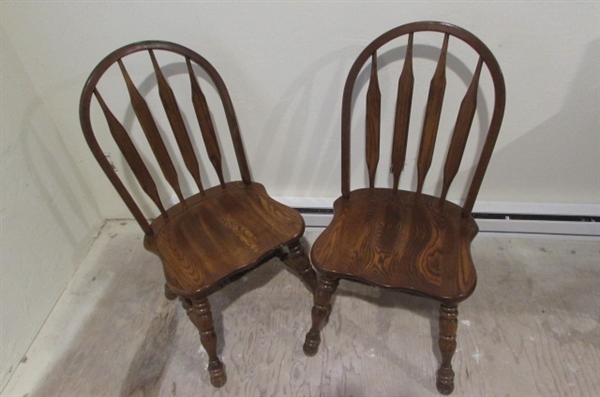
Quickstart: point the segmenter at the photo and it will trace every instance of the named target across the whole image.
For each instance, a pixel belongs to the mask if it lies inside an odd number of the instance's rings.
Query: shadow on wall
[[[495,152],[482,190],[482,199],[540,202],[544,201],[574,203],[600,203],[600,118],[598,110],[599,106],[600,86],[599,80],[600,46],[599,39],[589,44],[565,99],[562,109],[556,114],[529,132],[517,134],[521,137]],[[507,96],[507,117],[511,117],[510,107],[514,108],[521,98],[510,98],[510,81]],[[551,147],[551,152],[541,149]]]
[[[59,226],[67,242],[75,251],[75,256],[79,255],[78,249],[88,250],[89,246],[80,247],[82,238],[89,235],[90,231],[95,228],[94,219],[102,220],[103,216],[76,162],[70,154],[61,135],[47,113],[41,100],[38,96],[27,108],[24,113],[26,116],[22,121],[19,138],[23,159],[27,172],[41,197],[41,201],[46,205],[47,211]]]
[[[250,154],[256,153],[256,158],[248,160],[254,169],[254,175],[260,175],[262,180],[271,180],[274,187],[281,189],[274,195],[281,196],[302,196],[297,189],[306,192],[323,192],[331,197],[339,195],[339,173],[341,161],[339,146],[339,129],[340,111],[343,83],[348,70],[348,54],[357,54],[360,50],[360,46],[352,46],[331,53],[314,63],[292,82],[279,100],[277,105],[265,124],[265,128]],[[334,158],[327,155],[335,152]],[[321,88],[319,84],[325,84],[325,89]],[[268,179],[262,175],[273,175]],[[275,165],[278,169],[269,171]]]
[[[507,110],[504,125],[500,132],[500,141],[493,156],[481,191],[480,200],[509,201],[528,201],[581,202],[600,201],[600,166],[599,139],[600,123],[598,111],[599,95],[598,73],[599,61],[599,44],[597,40],[589,44],[560,112],[529,132],[516,134],[521,137],[504,147],[500,146],[507,127],[506,121],[512,117],[511,110],[520,105],[520,98],[511,97],[511,81],[507,77]],[[339,195],[339,119],[343,81],[349,68],[345,61],[349,52],[354,56],[360,49],[353,47],[332,53],[313,64],[288,87],[271,116],[254,150],[259,157],[250,163],[254,165],[257,175],[273,174],[273,185],[282,189],[277,195],[301,195],[293,186],[301,186],[303,190],[333,197]],[[456,181],[470,181],[475,168],[464,166],[457,175]],[[454,68],[461,80],[465,81],[465,66],[455,61]],[[363,70],[357,83],[357,89],[366,84],[367,78]],[[401,58],[401,54],[393,52],[380,68],[393,60]],[[483,126],[490,115],[478,113]],[[326,89],[319,89],[320,75],[325,79]],[[481,147],[483,140],[479,130],[477,147]],[[481,105],[480,109],[485,109],[485,99],[480,97]],[[267,170],[274,164],[279,165],[275,171]],[[364,173],[366,168],[361,162],[360,166]]]

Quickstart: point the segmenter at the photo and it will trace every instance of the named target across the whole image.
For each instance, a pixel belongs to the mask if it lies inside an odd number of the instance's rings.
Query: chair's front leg
[[[281,255],[282,261],[289,267],[297,273],[312,292],[315,293],[317,286],[317,279],[316,274],[311,265],[310,261],[299,240],[297,240],[288,245],[289,253]]]
[[[219,359],[217,355],[217,339],[214,327],[212,315],[209,303],[206,297],[195,299],[181,299],[183,306],[187,313],[189,318],[199,331],[201,342],[209,357],[209,363],[208,368],[211,384],[215,387],[221,387],[225,384],[227,379],[223,363]]]
[[[441,303],[439,311],[439,342],[438,342],[442,357],[442,362],[440,368],[437,373],[437,379],[436,386],[438,391],[442,394],[447,395],[453,392],[454,386],[454,380],[455,374],[452,368],[451,362],[456,349],[457,344],[456,340],[457,322],[458,313],[457,306],[448,306]]]
[[[314,356],[317,352],[321,341],[320,332],[331,309],[331,298],[336,289],[340,279],[323,274],[320,279],[314,296],[314,305],[311,312],[312,322],[312,326],[307,334],[303,348],[304,353],[308,356]]]

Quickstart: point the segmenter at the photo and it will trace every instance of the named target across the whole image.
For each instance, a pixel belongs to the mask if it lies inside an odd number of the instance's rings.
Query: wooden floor
[[[159,260],[142,248],[142,233],[133,222],[108,222],[76,275],[1,395],[6,396],[437,396],[434,377],[439,361],[437,349],[437,304],[425,299],[379,290],[363,285],[341,281],[328,325],[324,328],[321,349],[315,357],[305,358],[301,347],[310,322],[311,295],[276,258],[213,295],[212,303],[219,340],[219,352],[226,366],[229,382],[221,389],[212,388],[208,380],[206,355],[201,348],[197,332],[177,302],[168,302],[162,295],[163,280]],[[480,280],[475,294],[459,307],[458,349],[453,362],[457,375],[454,396],[597,396],[600,390],[600,255],[598,242],[493,238],[481,236],[474,241],[474,254]],[[318,231],[308,231],[306,246],[318,235]]]

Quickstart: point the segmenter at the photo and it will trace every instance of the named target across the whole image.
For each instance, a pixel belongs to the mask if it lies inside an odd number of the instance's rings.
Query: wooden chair
[[[471,295],[476,287],[476,274],[470,252],[470,244],[479,230],[471,213],[498,135],[505,106],[505,89],[502,73],[492,53],[478,38],[461,28],[441,22],[416,22],[395,28],[378,37],[362,51],[350,69],[343,93],[341,132],[342,164],[342,196],[334,202],[334,219],[313,245],[311,256],[313,266],[321,273],[312,311],[312,327],[306,336],[304,351],[307,356],[316,355],[320,341],[320,331],[331,309],[331,299],[340,279],[353,280],[431,298],[439,302],[439,346],[442,356],[441,366],[437,374],[437,390],[443,394],[450,394],[455,386],[451,360],[456,348],[457,304]],[[458,113],[443,165],[441,191],[438,197],[423,193],[424,182],[432,161],[445,93],[448,47],[461,42],[464,48],[475,52],[473,70],[468,78]],[[391,41],[400,38],[406,49],[398,83],[391,147],[391,188],[375,188],[375,177],[380,153],[381,93],[378,81],[377,51]],[[407,143],[414,81],[413,54],[419,48],[431,55],[430,44],[414,46],[415,37],[426,32],[428,43],[440,43],[441,48],[432,58],[439,58],[429,88],[416,167],[416,191],[399,189],[399,179],[407,158]],[[489,126],[482,127],[483,145],[462,207],[446,199],[450,186],[458,171],[476,110],[479,80],[485,64],[495,97]],[[351,117],[353,101],[358,102],[356,82],[369,58],[370,74],[365,102],[366,144],[366,159],[369,188],[350,190]]]
[[[312,291],[316,288],[316,276],[300,243],[304,230],[304,222],[298,212],[271,199],[262,185],[251,181],[250,175],[231,99],[222,78],[205,58],[185,47],[172,43],[156,41],[146,41],[125,46],[108,55],[92,72],[84,87],[80,103],[80,119],[84,135],[96,159],[145,233],[144,246],[161,259],[166,280],[165,294],[168,299],[180,299],[190,319],[199,331],[201,342],[208,354],[210,381],[217,388],[226,383],[225,369],[217,354],[217,339],[207,296],[223,285],[274,256],[280,257],[293,271],[297,272]],[[211,97],[201,90],[198,76],[203,76],[210,82],[203,87],[215,88],[213,98],[220,98],[230,134],[242,181],[226,182],[221,148],[215,121],[208,106]],[[123,181],[127,176],[125,169],[121,178],[113,168],[114,154],[109,161],[101,148],[92,124],[93,119],[103,117],[107,120],[94,123],[97,131],[102,129],[109,131],[124,157],[132,184],[137,183],[158,209],[158,216],[149,223],[133,188],[127,189]],[[154,106],[163,107],[172,133],[165,133],[151,113],[151,98],[136,86],[132,73],[128,72],[127,62],[137,71],[142,64],[147,66],[151,78],[143,81],[158,89],[160,100]],[[202,180],[209,170],[199,165],[199,150],[194,147],[201,135],[208,157],[216,174],[216,186],[205,188]],[[167,79],[171,77],[161,69],[176,70],[187,89],[176,97]],[[114,89],[120,94],[111,93],[113,102],[125,105],[125,111],[111,110],[106,92]],[[159,67],[160,56],[177,59],[167,67]],[[100,88],[100,80],[111,74],[114,82]],[[179,202],[169,207],[165,198],[174,194]],[[192,114],[188,119],[180,106],[184,102]],[[125,123],[116,117],[125,113]],[[132,132],[140,123],[140,134]],[[146,145],[146,153],[141,149]]]

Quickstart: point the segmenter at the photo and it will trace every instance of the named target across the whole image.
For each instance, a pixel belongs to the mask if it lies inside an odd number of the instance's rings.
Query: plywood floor
[[[437,305],[431,301],[341,281],[329,322],[323,332],[321,351],[310,359],[302,354],[302,343],[310,321],[311,295],[276,258],[211,297],[219,341],[219,352],[226,366],[229,382],[221,389],[213,389],[208,381],[206,355],[201,348],[196,331],[177,302],[166,301],[162,294],[163,277],[157,258],[143,250],[141,231],[131,222],[109,222],[1,395],[7,396],[436,396],[434,376],[439,360],[435,339],[437,335]],[[453,362],[457,375],[454,396],[597,396],[600,391],[600,257],[599,242],[511,239],[478,237],[474,243],[474,258],[478,266],[479,285],[474,295],[459,307],[458,349]],[[315,239],[319,231],[308,231],[306,245]]]

